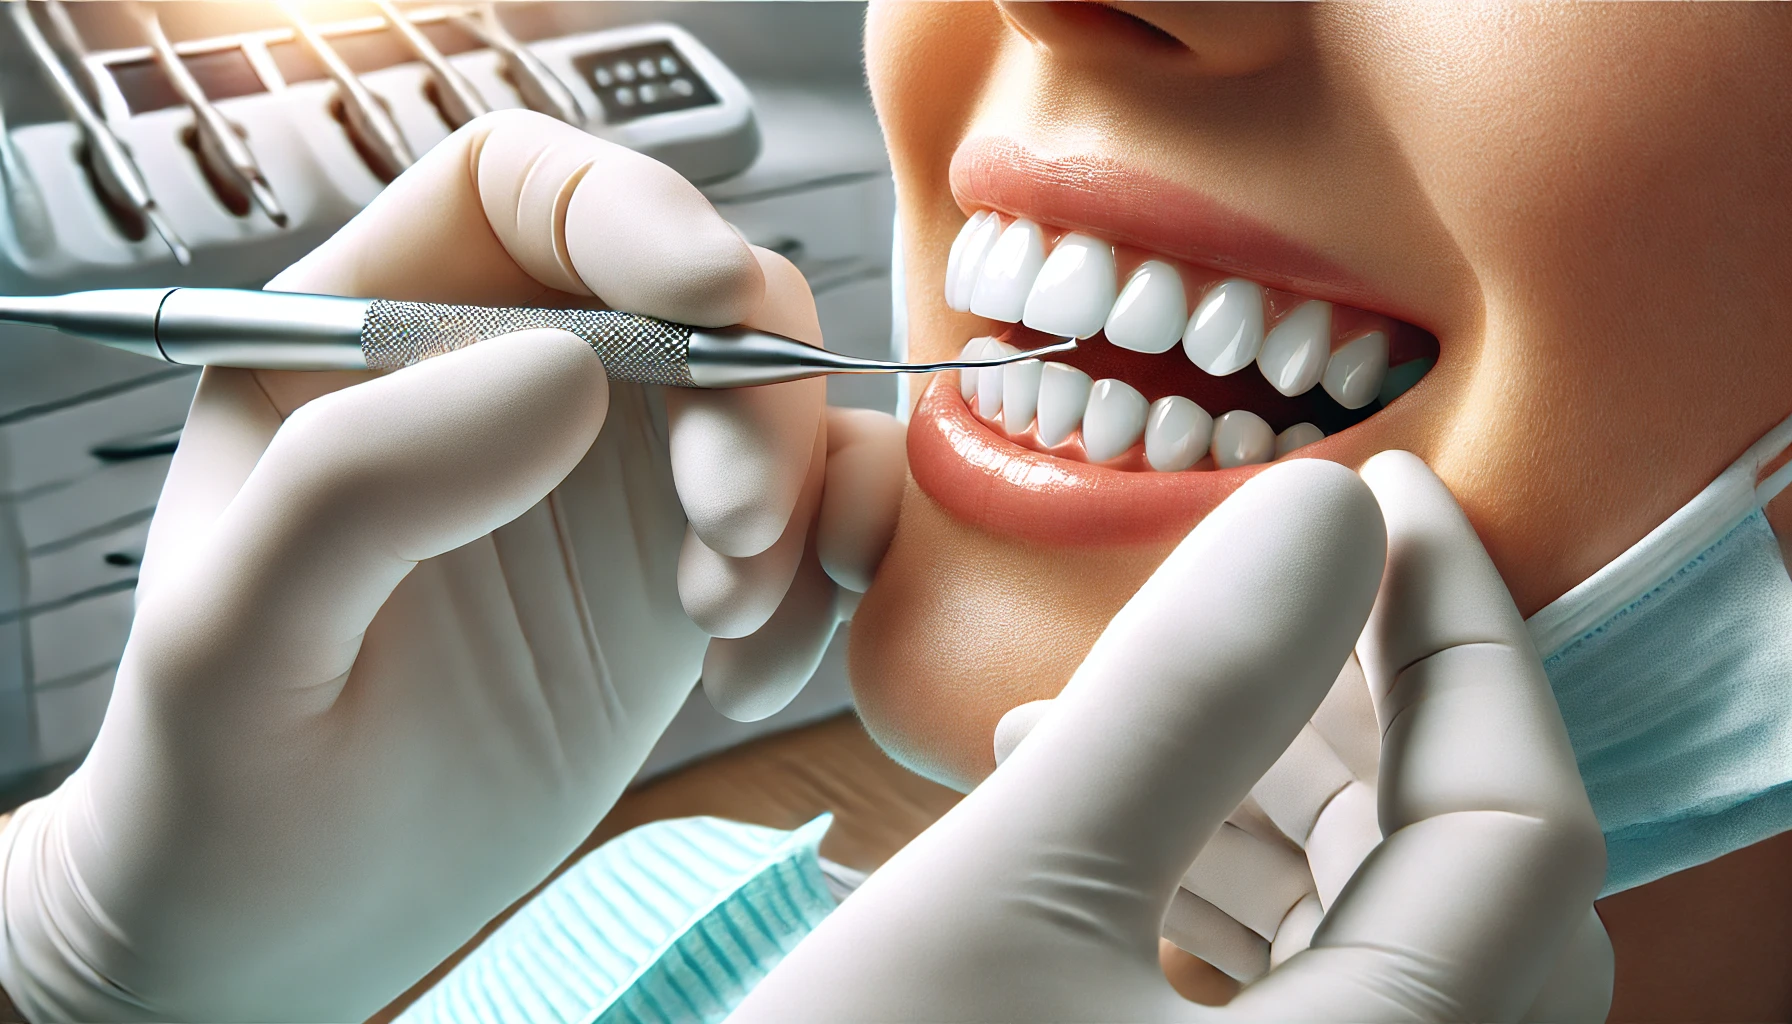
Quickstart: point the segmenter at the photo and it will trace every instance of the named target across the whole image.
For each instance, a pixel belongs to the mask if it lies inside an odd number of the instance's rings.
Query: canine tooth
[[[1325,370],[1330,347],[1331,303],[1313,299],[1298,306],[1269,331],[1257,360],[1264,377],[1283,395],[1291,397],[1303,394],[1320,382]]]
[[[1036,413],[1040,441],[1047,446],[1054,446],[1066,440],[1083,420],[1093,383],[1089,375],[1074,367],[1058,362],[1046,362],[1042,369]]]
[[[976,369],[959,370],[959,375],[962,398],[969,404],[977,395],[980,370]],[[959,356],[960,360],[973,360],[985,357],[984,349],[993,339],[986,337],[978,337],[970,340],[964,345]]]
[[[1033,421],[1038,403],[1043,366],[1040,360],[1030,359],[1003,367],[1003,423],[1006,430],[1013,435],[1023,432]]]
[[[1001,216],[992,212],[967,238],[957,270],[956,278],[949,283],[948,306],[959,312],[970,312],[972,295],[989,252],[1004,228]]]
[[[1410,361],[1390,367],[1382,383],[1377,397],[1383,406],[1388,405],[1420,380],[1435,365],[1435,359],[1427,357]]]
[[[1269,462],[1275,456],[1276,440],[1275,432],[1261,417],[1247,410],[1233,410],[1215,419],[1212,430],[1211,453],[1219,469]]]
[[[1152,260],[1141,265],[1131,276],[1115,301],[1105,323],[1105,336],[1113,345],[1138,352],[1155,354],[1167,351],[1179,341],[1186,323],[1186,298],[1180,273],[1167,262]]]
[[[964,307],[958,302],[956,285],[968,241],[992,214],[986,210],[981,210],[972,215],[963,226],[951,246],[944,278],[944,297],[948,306],[958,311],[965,311]]]
[[[1279,458],[1297,449],[1322,439],[1325,435],[1314,424],[1303,422],[1292,425],[1276,436],[1275,457]]]
[[[992,366],[979,368],[977,385],[978,411],[984,419],[994,419],[1002,410],[1004,367]],[[993,339],[987,339],[981,358],[990,358],[1011,354],[1018,350],[1012,345]]]
[[[1346,409],[1358,409],[1375,400],[1388,371],[1388,335],[1379,329],[1353,339],[1332,353],[1325,370],[1322,382],[1327,393]]]
[[[1189,318],[1182,338],[1185,354],[1197,366],[1209,374],[1223,376],[1236,372],[1257,359],[1265,341],[1263,294],[1261,288],[1253,282],[1237,277],[1220,282],[1206,294]]]
[[[1122,381],[1110,378],[1097,381],[1092,386],[1083,419],[1082,436],[1087,460],[1093,463],[1105,462],[1122,454],[1139,440],[1145,426],[1148,404],[1138,391]]]
[[[1047,334],[1087,338],[1102,330],[1108,311],[1115,304],[1116,272],[1111,245],[1086,235],[1074,232],[1061,239],[1041,268],[1025,300],[1022,323]]]
[[[970,307],[973,314],[1004,322],[1016,322],[1021,319],[1027,296],[1043,265],[1045,257],[1043,232],[1037,224],[1022,218],[1007,226],[989,249],[972,293]]]
[[[1148,413],[1144,435],[1146,460],[1154,470],[1174,472],[1188,469],[1209,452],[1214,420],[1198,403],[1181,396],[1167,396],[1152,403]]]

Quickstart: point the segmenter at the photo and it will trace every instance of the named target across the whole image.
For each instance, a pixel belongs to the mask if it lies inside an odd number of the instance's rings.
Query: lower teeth
[[[1039,451],[1055,450],[1080,434],[1080,451],[1050,453],[1164,472],[1230,468],[1267,463],[1324,438],[1326,434],[1311,422],[1296,422],[1278,433],[1261,415],[1239,408],[1214,416],[1191,399],[1172,395],[1148,403],[1135,388],[1115,378],[1095,379],[1067,363],[1031,361],[961,373],[961,395],[980,418],[1001,428],[1012,440]],[[1431,358],[1410,361],[1390,368],[1377,397],[1384,406],[1417,382],[1435,363]],[[992,338],[978,338],[965,345],[963,358],[983,358],[1014,351],[1013,346]]]

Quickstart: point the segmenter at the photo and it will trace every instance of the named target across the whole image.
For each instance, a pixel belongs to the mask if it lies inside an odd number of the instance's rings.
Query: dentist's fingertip
[[[998,767],[1005,761],[1051,709],[1055,702],[1051,699],[1042,699],[1019,705],[1005,713],[996,726],[993,739],[995,761]]]

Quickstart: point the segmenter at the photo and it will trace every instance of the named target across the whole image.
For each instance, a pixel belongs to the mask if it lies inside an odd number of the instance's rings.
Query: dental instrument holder
[[[494,337],[536,328],[557,328],[578,336],[598,353],[611,380],[689,388],[727,388],[764,385],[831,374],[932,372],[1000,366],[1074,350],[1076,339],[1002,356],[919,364],[867,359],[828,351],[782,336],[742,327],[702,328],[624,312],[570,308],[500,308],[231,289],[162,288],[91,291],[51,297],[0,298],[0,322],[42,327],[176,364],[295,370],[396,369]]]
[[[289,23],[269,21],[269,27],[213,38],[176,41],[173,48],[199,80],[213,107],[235,124],[291,221],[285,229],[265,216],[230,209],[195,152],[192,108],[167,83],[151,46],[93,51],[81,62],[101,92],[91,117],[47,122],[42,114],[9,125],[12,180],[37,182],[54,246],[0,245],[0,294],[54,294],[83,289],[174,283],[257,286],[326,239],[378,194],[385,184],[342,116],[339,88]],[[554,103],[543,88],[513,86],[519,57],[465,29],[458,8],[405,8],[405,18],[427,33],[450,63],[493,108],[547,105],[599,137],[655,157],[699,184],[725,179],[745,169],[758,156],[759,136],[752,98],[737,76],[690,33],[672,24],[644,24],[586,30],[565,30],[524,43],[533,79],[547,75],[573,99]],[[390,114],[411,151],[420,156],[452,130],[433,99],[433,77],[381,15],[310,25],[327,44],[342,51],[376,106]],[[146,239],[122,233],[98,196],[77,156],[88,131],[109,133],[140,170],[144,194],[194,255],[191,270],[178,266],[152,230]],[[643,105],[638,92],[618,93],[616,62],[645,48],[678,74],[657,78],[658,103]],[[690,87],[682,106],[667,103],[674,78]],[[623,94],[633,103],[625,117],[609,113]]]

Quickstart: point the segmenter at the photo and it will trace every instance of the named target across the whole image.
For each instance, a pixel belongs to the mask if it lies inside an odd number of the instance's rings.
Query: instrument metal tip
[[[167,246],[177,262],[183,266],[191,265],[193,257],[191,251],[181,238],[158,205],[153,202],[142,206],[142,213]]]

